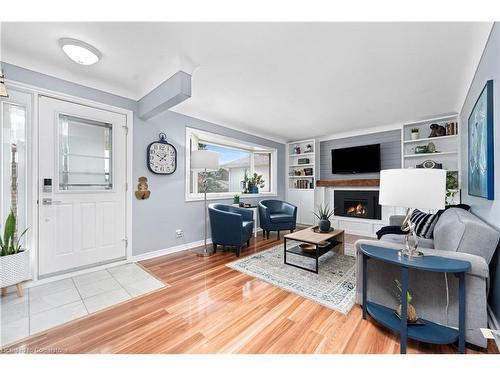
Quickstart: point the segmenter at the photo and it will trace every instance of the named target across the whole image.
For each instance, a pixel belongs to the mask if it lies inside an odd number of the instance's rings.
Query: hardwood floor
[[[165,288],[47,331],[3,349],[4,352],[89,353],[366,353],[399,353],[398,337],[370,320],[362,321],[360,308],[356,305],[346,316],[267,283],[228,268],[225,264],[236,259],[234,253],[218,251],[213,257],[199,258],[190,250],[141,262],[142,266],[169,285]],[[409,340],[408,353],[456,353],[456,348],[450,345],[433,345],[419,343]],[[266,249],[281,243],[273,232],[269,240],[259,238],[241,252],[243,257]],[[486,351],[476,351],[468,349],[468,353],[497,353],[493,343]],[[346,235],[346,243],[352,243],[357,237]]]

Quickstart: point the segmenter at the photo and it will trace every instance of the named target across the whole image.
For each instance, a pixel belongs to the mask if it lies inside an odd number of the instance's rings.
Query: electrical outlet
[[[179,238],[183,237],[183,230],[181,229],[177,229],[176,232],[176,237]]]

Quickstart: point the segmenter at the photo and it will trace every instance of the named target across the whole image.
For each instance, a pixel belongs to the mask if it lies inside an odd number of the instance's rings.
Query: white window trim
[[[277,149],[217,134],[200,130],[194,128],[186,127],[185,158],[185,202],[196,201],[200,201],[204,200],[203,194],[195,193],[190,192],[191,177],[190,160],[190,143],[193,136],[199,137],[205,140],[224,146],[241,149],[243,144],[248,151],[256,151],[269,152],[271,155],[271,187],[270,192],[261,192],[257,194],[242,194],[241,192],[207,193],[207,200],[223,200],[231,198],[236,194],[240,194],[242,198],[269,197],[273,197],[277,196]],[[251,166],[253,169],[253,158],[251,158]]]

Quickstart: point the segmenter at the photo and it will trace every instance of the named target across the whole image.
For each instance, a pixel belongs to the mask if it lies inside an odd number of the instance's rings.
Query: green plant
[[[458,172],[456,171],[448,171],[446,177],[446,189],[449,190],[454,190],[458,189]]]
[[[0,256],[6,256],[16,254],[22,250],[22,246],[20,242],[21,238],[27,233],[28,228],[25,229],[17,239],[15,238],[16,228],[16,219],[14,213],[11,211],[6,220],[4,227],[3,238],[0,233]]]
[[[239,194],[236,194],[232,197],[236,199],[240,198],[240,195]]]
[[[411,131],[411,133],[418,133],[419,131],[419,129],[417,128],[412,128]]]
[[[257,186],[261,188],[265,187],[264,186],[264,182],[265,182],[261,175],[259,175],[256,173],[255,172],[250,180],[250,184],[253,186]]]
[[[401,304],[402,288],[402,286],[399,280],[394,280],[394,283],[395,281],[397,291],[396,294],[398,302]],[[413,298],[411,293],[410,290],[407,290],[407,304],[411,306]]]
[[[449,205],[453,203],[455,195],[458,193],[458,172],[456,171],[448,171],[446,177],[446,204]]]
[[[317,212],[313,212],[314,216],[315,216],[320,220],[328,220],[331,218],[330,217],[334,215],[335,208],[330,208],[327,203],[324,207],[320,204],[318,207]]]

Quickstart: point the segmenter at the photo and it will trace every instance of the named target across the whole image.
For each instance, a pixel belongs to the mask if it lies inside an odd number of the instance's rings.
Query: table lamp
[[[201,150],[196,150],[191,152],[191,157],[190,161],[191,165],[191,170],[201,172],[202,180],[201,182],[204,195],[204,248],[200,251],[196,252],[198,256],[209,256],[213,254],[213,251],[207,248],[207,187],[208,171],[217,171],[219,168],[219,154],[213,151]]]
[[[402,256],[415,257],[423,256],[423,253],[417,250],[418,244],[418,240],[415,230],[415,225],[411,221],[411,214],[414,208],[427,209],[442,209],[445,207],[446,187],[446,170],[438,169],[432,169],[417,168],[413,169],[394,169],[382,170],[380,174],[380,181],[379,204],[383,206],[406,207],[406,216],[400,228],[408,233],[405,238],[405,247],[401,251]]]

